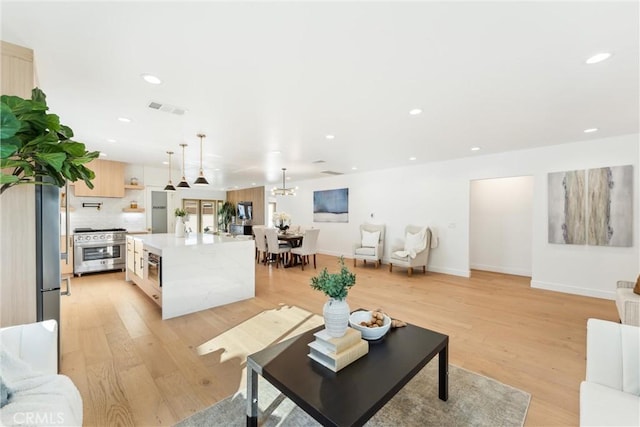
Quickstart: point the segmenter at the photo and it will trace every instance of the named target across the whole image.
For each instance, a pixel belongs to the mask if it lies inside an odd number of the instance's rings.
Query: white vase
[[[185,237],[185,225],[183,221],[182,217],[176,217],[175,228],[175,236],[178,237]]]
[[[342,299],[342,300],[331,298],[325,304],[323,308],[323,313],[326,332],[332,337],[341,337],[346,333],[349,323],[350,310],[346,300]]]

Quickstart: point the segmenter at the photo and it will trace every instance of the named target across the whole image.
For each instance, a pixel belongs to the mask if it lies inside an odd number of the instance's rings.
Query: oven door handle
[[[156,267],[160,264],[158,262],[150,261],[148,258],[147,260],[147,264],[150,266]]]
[[[109,242],[107,241],[103,241],[101,242],[97,242],[77,244],[76,243],[75,248],[81,249],[84,248],[91,248],[100,247],[117,246],[126,244],[124,242],[116,241]]]

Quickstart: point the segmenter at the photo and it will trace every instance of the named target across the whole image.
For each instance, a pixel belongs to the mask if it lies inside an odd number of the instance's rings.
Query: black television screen
[[[251,220],[252,218],[252,202],[250,201],[244,201],[242,202],[238,202],[237,207],[237,218],[241,220]]]

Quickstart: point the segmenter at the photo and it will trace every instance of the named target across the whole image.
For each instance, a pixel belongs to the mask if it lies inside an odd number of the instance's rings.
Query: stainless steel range
[[[119,228],[103,229],[77,228],[74,231],[74,274],[80,276],[84,273],[93,272],[98,272],[119,269],[125,271],[126,243],[126,229]]]

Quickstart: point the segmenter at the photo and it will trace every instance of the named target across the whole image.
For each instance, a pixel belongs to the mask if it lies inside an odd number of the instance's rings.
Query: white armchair
[[[41,322],[9,327],[0,329],[0,367],[2,388],[9,391],[8,400],[0,412],[2,419],[1,425],[27,424],[31,426],[50,425],[81,426],[83,417],[82,399],[78,390],[70,379],[63,375],[58,375],[58,328],[55,319]]]
[[[633,289],[636,283],[629,281],[617,281],[616,298],[616,305],[621,323],[636,326],[640,326],[640,295],[634,293]]]
[[[372,224],[366,223],[361,225],[360,226],[360,242],[355,243],[353,247],[354,267],[356,267],[356,260],[363,260],[365,265],[367,261],[371,261],[375,263],[375,267],[376,269],[381,262],[383,253],[385,233],[385,225],[381,224]]]
[[[586,372],[586,380],[580,384],[580,426],[640,426],[640,327],[596,319],[588,319],[587,325]]]
[[[411,276],[415,267],[422,267],[423,273],[426,273],[426,269],[428,262],[432,237],[431,230],[422,226],[407,225],[405,229],[405,247],[392,247],[389,263],[389,271],[392,273],[393,265],[407,268],[407,275]],[[411,242],[411,240],[417,238],[425,247],[420,251],[416,251],[414,258],[410,253],[414,243],[417,244],[417,241]],[[419,236],[419,233],[424,229],[424,236]]]

